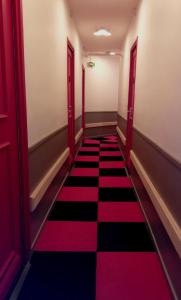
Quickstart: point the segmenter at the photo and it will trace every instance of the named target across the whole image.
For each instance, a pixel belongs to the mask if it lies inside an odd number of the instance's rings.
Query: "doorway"
[[[125,152],[125,156],[126,162],[128,167],[130,167],[130,152],[132,148],[133,130],[133,121],[134,111],[135,91],[136,71],[137,52],[138,40],[138,38],[133,45],[130,52],[130,67],[129,86],[128,104],[127,123],[126,142]]]
[[[29,202],[28,179],[28,151],[27,134],[26,113],[24,65],[23,46],[22,21],[21,8],[21,0],[15,1],[5,0],[7,1],[0,1],[0,237],[1,241],[0,248],[0,299],[5,299],[18,273],[21,269],[26,260],[29,250],[30,241],[29,226]]]
[[[75,82],[74,84],[75,79],[74,78],[75,60],[74,49],[69,40],[67,42],[67,89],[68,95],[67,93],[68,99],[68,146],[70,150],[70,157],[69,162],[71,165],[74,159],[75,151],[75,103],[75,94],[74,90]]]
[[[82,123],[83,133],[83,137],[85,134],[85,68],[86,67],[82,66]]]

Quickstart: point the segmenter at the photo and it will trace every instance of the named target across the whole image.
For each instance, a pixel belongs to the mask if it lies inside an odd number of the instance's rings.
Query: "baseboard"
[[[32,211],[34,211],[37,206],[47,190],[49,186],[65,162],[69,156],[69,148],[66,148],[65,151],[64,151],[53,165],[42,179],[38,184],[31,194],[30,196],[31,210]]]
[[[79,141],[83,133],[83,128],[81,128],[78,132],[75,137],[75,143],[76,145]]]
[[[116,129],[119,136],[124,146],[126,143],[126,137],[125,136],[119,127],[117,125]]]
[[[111,126],[116,126],[117,124],[117,122],[99,122],[97,123],[87,123],[85,127],[88,128],[102,127]]]
[[[181,229],[174,217],[168,208],[165,204],[164,200],[154,186],[142,164],[141,163],[134,152],[135,151],[131,151],[130,156],[131,154],[131,160],[149,196],[152,201],[153,205],[159,216],[171,240],[177,252],[181,259]]]

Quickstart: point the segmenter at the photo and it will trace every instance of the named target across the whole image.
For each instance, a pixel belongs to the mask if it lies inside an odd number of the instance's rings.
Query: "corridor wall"
[[[67,38],[70,40],[75,50],[75,126],[77,134],[81,127],[82,99],[82,46],[74,23],[66,1],[62,0],[22,0],[24,28],[25,52],[26,84],[27,100],[28,127],[29,147],[30,185],[31,194],[35,190],[50,169],[67,147],[67,50]],[[38,202],[33,202],[31,205],[33,210],[37,206]]]
[[[181,141],[180,137],[181,125],[180,110],[181,112],[180,89],[181,67],[180,55],[181,51],[180,27],[181,25],[181,2],[175,0],[171,2],[158,0],[159,1],[146,0],[148,1],[141,1],[137,12],[130,26],[125,40],[122,64],[120,68],[121,75],[120,80],[118,118],[118,123],[122,133],[126,136],[126,128],[130,58],[130,49],[138,36],[138,50],[135,95],[133,143],[132,159],[137,161],[148,176],[148,178],[159,195],[161,200],[160,205],[154,204],[164,223],[167,222],[167,230],[174,243],[174,245],[181,256],[181,203],[180,199],[181,191]]]
[[[100,56],[92,56],[91,59],[95,64],[94,68],[87,67],[87,62],[91,60],[89,56],[84,59],[84,63],[86,68],[86,84],[85,88],[86,94],[86,100],[85,107],[86,115],[87,133],[91,135],[109,133],[111,133],[113,129],[110,125],[117,121],[116,120],[118,100],[119,74],[119,66],[120,56],[113,56],[107,55],[103,56],[99,55]],[[101,129],[101,131],[99,127],[104,126],[108,128]]]

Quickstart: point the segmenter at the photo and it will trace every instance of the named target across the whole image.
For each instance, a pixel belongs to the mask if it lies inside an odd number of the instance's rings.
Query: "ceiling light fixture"
[[[95,32],[94,33],[95,36],[103,36],[107,37],[112,35],[112,33],[106,29],[102,29],[104,28],[100,29]]]
[[[111,56],[115,56],[116,54],[116,52],[111,52],[109,53]]]

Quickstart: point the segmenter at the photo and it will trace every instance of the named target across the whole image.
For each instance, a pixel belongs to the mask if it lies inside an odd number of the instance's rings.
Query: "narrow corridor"
[[[123,157],[118,144],[117,137],[112,135],[100,138],[85,139],[76,157],[74,165],[61,190],[46,221],[39,237],[35,245],[32,257],[30,270],[18,299],[25,300],[47,299],[56,300],[132,300],[165,300],[172,299],[170,290],[160,262],[159,257],[146,224],[131,181],[127,174]]]
[[[180,137],[181,127],[181,91],[180,87],[181,69],[181,41],[180,37],[181,19],[181,1],[142,0],[0,0],[0,238],[0,300],[166,300],[170,299],[181,300],[181,141]]]

